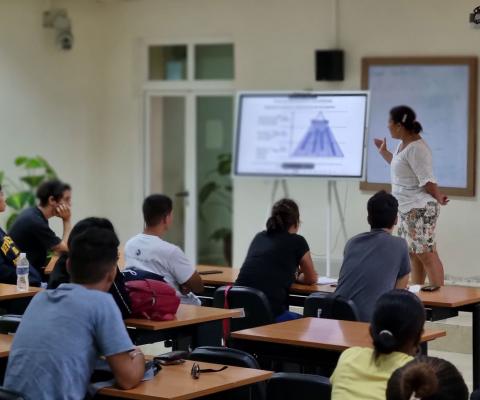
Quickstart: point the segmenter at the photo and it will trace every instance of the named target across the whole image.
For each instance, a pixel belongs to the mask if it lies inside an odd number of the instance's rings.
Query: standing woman
[[[398,199],[400,219],[399,235],[407,239],[412,267],[411,278],[414,284],[423,284],[427,275],[431,285],[443,286],[444,282],[444,269],[436,249],[435,236],[435,228],[440,209],[439,205],[446,205],[449,201],[446,195],[440,192],[433,173],[432,156],[431,150],[420,135],[422,128],[421,124],[417,121],[415,112],[409,106],[398,106],[391,109],[388,127],[392,138],[402,140],[393,154],[387,149],[386,138],[373,140],[383,158],[391,165],[391,172],[392,194]]]
[[[266,223],[266,230],[258,233],[251,242],[248,252],[237,279],[234,285],[251,287],[262,291],[266,296],[269,302],[276,321],[277,322],[299,318],[301,315],[289,311],[288,302],[288,296],[290,287],[295,281],[304,284],[314,284],[318,281],[307,242],[303,236],[297,234],[300,226],[299,208],[293,200],[284,198],[276,202]]]

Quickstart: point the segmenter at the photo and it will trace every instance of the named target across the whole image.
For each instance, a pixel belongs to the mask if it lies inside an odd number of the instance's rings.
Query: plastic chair
[[[261,369],[256,359],[250,354],[240,350],[224,347],[203,346],[197,348],[189,354],[189,359],[194,361],[205,362],[248,368]],[[244,388],[240,388],[231,393],[226,397],[225,393],[219,398],[238,399],[252,398],[251,400],[265,400],[265,382],[260,382],[251,385],[251,393],[248,387]]]
[[[229,289],[227,298],[229,307],[225,307],[225,292],[226,286],[222,286],[214,292],[213,306],[219,308],[243,308],[245,316],[242,318],[232,318],[230,324],[230,330],[231,332],[263,325],[274,323],[274,317],[267,298],[263,292],[253,288],[241,286],[234,286]]]
[[[5,315],[0,316],[0,333],[5,334],[14,334],[16,331],[22,319],[22,315],[9,314],[5,314]]]
[[[294,373],[285,373],[275,373],[268,382],[267,387],[267,393],[266,400],[330,400],[331,396],[331,385],[329,379],[325,377],[317,375]]]
[[[356,306],[353,301],[334,294],[318,293],[313,293],[306,298],[304,308],[304,317],[316,317],[321,318],[342,320],[355,321],[359,321],[359,314]]]
[[[0,400],[24,400],[24,398],[22,394],[18,392],[10,390],[3,388],[0,387]]]

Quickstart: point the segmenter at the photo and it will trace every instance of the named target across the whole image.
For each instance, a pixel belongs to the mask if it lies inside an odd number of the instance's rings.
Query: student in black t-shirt
[[[307,242],[303,237],[297,234],[300,225],[299,210],[297,204],[291,199],[281,199],[273,205],[271,215],[266,224],[267,230],[257,234],[250,245],[248,252],[237,279],[235,285],[255,288],[264,292],[270,303],[272,310],[277,322],[299,318],[299,314],[288,311],[288,295],[290,286],[295,282],[306,284],[316,284],[318,275],[315,271]]]
[[[0,228],[0,283],[16,284],[16,261],[20,255],[20,251],[16,246],[13,240]],[[29,281],[31,286],[40,286],[41,278],[39,273],[30,266]],[[5,211],[6,205],[4,195],[0,184],[0,213]]]
[[[8,233],[17,244],[21,251],[26,253],[29,261],[39,272],[42,272],[47,263],[47,257],[48,251],[60,252],[64,252],[68,251],[67,241],[71,228],[71,224],[70,220],[71,214],[71,186],[58,180],[52,180],[43,183],[39,186],[36,194],[39,201],[39,205],[35,207],[31,207],[23,211],[17,218]],[[58,217],[62,219],[63,223],[63,233],[62,238],[57,237],[49,226],[48,220],[53,217]]]
[[[113,297],[121,312],[123,317],[126,318],[131,315],[131,304],[125,286],[125,279],[117,265],[117,273],[109,292]],[[91,228],[105,229],[115,233],[112,223],[107,218],[89,217],[76,223],[72,230],[68,239],[68,247],[70,248],[73,241],[79,236]],[[51,274],[50,275],[47,289],[55,289],[63,283],[70,283],[71,277],[67,267],[67,260],[69,256],[69,252],[66,252],[61,254],[55,265]]]

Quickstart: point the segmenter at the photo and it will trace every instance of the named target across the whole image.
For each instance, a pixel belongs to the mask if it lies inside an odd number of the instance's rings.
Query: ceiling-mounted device
[[[72,50],[74,40],[72,32],[71,22],[69,18],[65,9],[51,9],[43,12],[43,26],[46,28],[53,28],[55,31],[55,41],[58,46],[63,50]]]

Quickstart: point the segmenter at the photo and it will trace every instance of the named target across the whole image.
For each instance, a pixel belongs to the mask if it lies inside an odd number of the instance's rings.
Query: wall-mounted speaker
[[[315,55],[315,64],[316,80],[319,81],[323,80],[332,81],[340,81],[344,80],[344,54],[343,50],[316,50]]]

